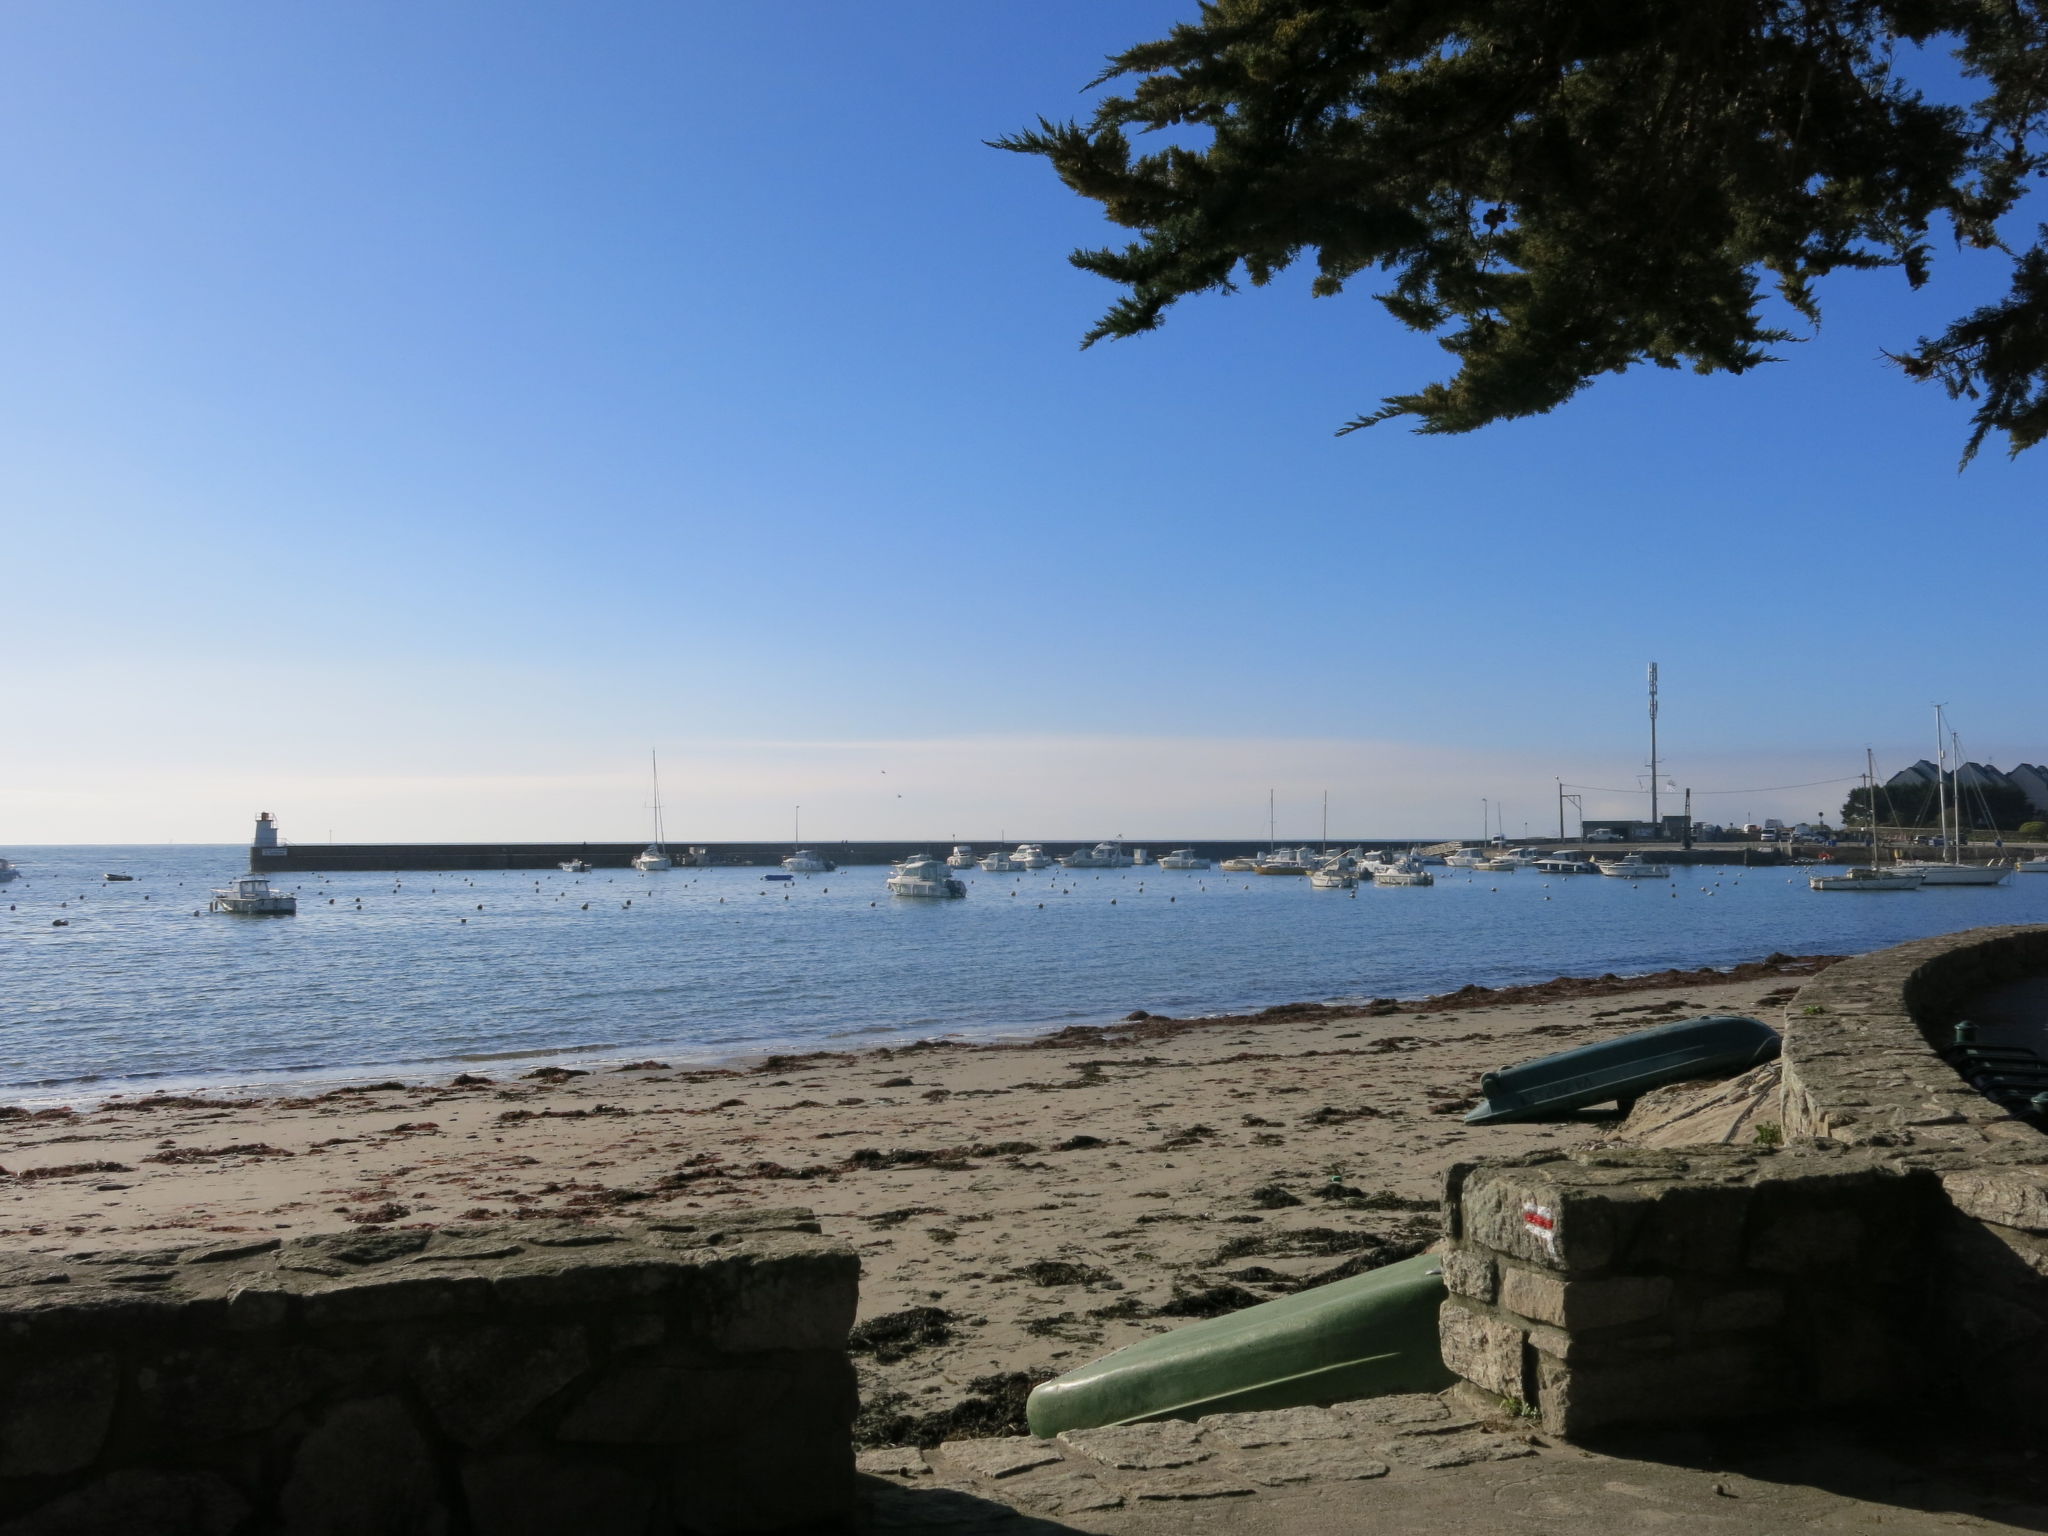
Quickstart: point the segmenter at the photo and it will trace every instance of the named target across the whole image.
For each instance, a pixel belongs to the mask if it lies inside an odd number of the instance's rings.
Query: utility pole
[[[1648,667],[1648,694],[1650,737],[1650,821],[1653,826],[1659,825],[1657,720],[1658,716],[1658,665],[1653,660]]]
[[[1690,850],[1693,846],[1693,822],[1691,812],[1691,788],[1687,786],[1684,793],[1684,807],[1685,823],[1683,837],[1683,849]]]

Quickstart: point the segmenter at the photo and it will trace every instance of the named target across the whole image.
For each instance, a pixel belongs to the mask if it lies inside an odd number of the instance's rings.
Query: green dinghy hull
[[[1737,1015],[1710,1015],[1674,1022],[1533,1060],[1482,1077],[1480,1086],[1485,1102],[1464,1117],[1467,1124],[1505,1123],[1557,1117],[1588,1106],[1611,1102],[1626,1104],[1650,1089],[1675,1083],[1718,1076],[1732,1076],[1776,1058],[1781,1047],[1778,1033],[1758,1019]]]
[[[1437,1314],[1445,1294],[1438,1257],[1424,1255],[1141,1341],[1033,1389],[1027,1403],[1030,1433],[1043,1438],[1068,1430],[1233,1411],[1259,1411],[1399,1393],[1442,1391],[1455,1380],[1441,1360]]]

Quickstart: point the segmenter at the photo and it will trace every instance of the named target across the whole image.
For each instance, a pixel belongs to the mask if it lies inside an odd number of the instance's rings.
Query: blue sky
[[[1641,372],[1601,382],[1560,413],[1459,438],[1331,431],[1382,396],[1444,375],[1443,355],[1357,292],[1311,301],[1304,277],[1182,306],[1162,333],[1081,353],[1077,339],[1114,294],[1063,256],[1118,234],[1037,163],[982,145],[1039,114],[1075,112],[1101,57],[1188,14],[1188,0],[964,6],[954,3],[264,5],[27,0],[0,17],[0,335],[0,636],[0,843],[238,839],[260,805],[301,838],[629,837],[644,828],[646,750],[662,748],[672,832],[708,838],[778,835],[799,801],[813,836],[1252,835],[1273,785],[1301,836],[1327,787],[1338,827],[1363,835],[1475,832],[1482,794],[1542,829],[1557,779],[1629,787],[1641,766],[1643,664],[1663,664],[1665,749],[1680,783],[1741,790],[1855,773],[1866,741],[1893,767],[1927,750],[1929,701],[1946,699],[1972,757],[2047,760],[2036,628],[2044,459],[1986,455],[1959,477],[1965,411],[1877,360],[1997,288],[1996,265],[1948,257],[1918,296],[1893,274],[1844,276],[1823,288],[1827,328],[1747,379]],[[1836,789],[1702,799],[1706,815],[1808,814],[1841,800]]]

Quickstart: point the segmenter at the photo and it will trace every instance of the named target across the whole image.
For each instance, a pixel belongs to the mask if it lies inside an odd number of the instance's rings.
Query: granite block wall
[[[852,1506],[854,1383],[844,1346],[857,1299],[857,1259],[799,1210],[615,1228],[535,1221],[441,1231],[377,1230],[133,1253],[92,1253],[0,1262],[0,1536],[120,1531],[125,1536],[368,1536],[641,1536],[790,1530],[844,1518]]]

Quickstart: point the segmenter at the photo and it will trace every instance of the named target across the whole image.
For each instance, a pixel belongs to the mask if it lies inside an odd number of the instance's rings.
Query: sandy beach
[[[1011,1431],[1027,1384],[1189,1319],[1209,1316],[1419,1252],[1435,1240],[1440,1173],[1451,1160],[1569,1143],[1599,1132],[1604,1123],[1465,1127],[1482,1071],[1693,1012],[1750,1012],[1773,1022],[1794,988],[1828,958],[1776,956],[1729,973],[1708,971],[1576,980],[1342,1010],[1304,1003],[1231,1018],[1178,1021],[1149,1016],[1000,1047],[929,1042],[861,1053],[771,1058],[742,1067],[683,1071],[653,1061],[582,1073],[547,1067],[519,1078],[378,1084],[268,1100],[137,1095],[88,1110],[11,1111],[0,1123],[0,1229],[19,1249],[54,1254],[189,1244],[200,1233],[292,1235],[358,1224],[411,1226],[548,1216],[602,1221],[691,1209],[808,1206],[863,1259],[862,1320],[855,1341],[864,1386],[863,1444],[886,1446]]]

